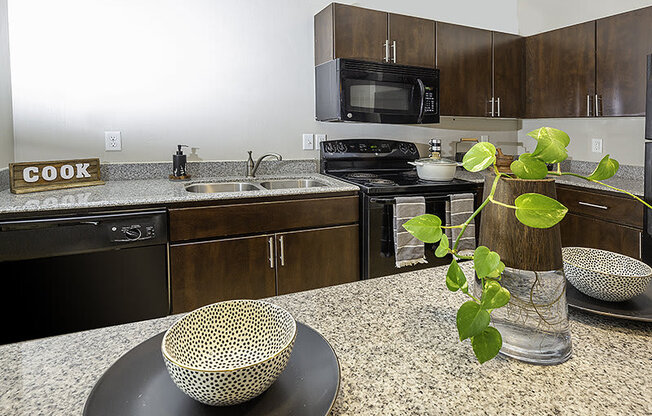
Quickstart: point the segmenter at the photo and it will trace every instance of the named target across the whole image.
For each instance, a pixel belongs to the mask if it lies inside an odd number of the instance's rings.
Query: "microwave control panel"
[[[434,91],[430,90],[426,90],[425,92],[424,99],[424,112],[427,113],[437,113],[437,111]]]

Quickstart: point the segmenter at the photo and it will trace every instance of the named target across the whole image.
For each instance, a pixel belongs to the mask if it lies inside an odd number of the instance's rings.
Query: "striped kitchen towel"
[[[412,218],[420,215],[425,214],[425,201],[424,197],[396,197],[394,208],[394,235],[395,263],[397,268],[423,263],[427,263],[425,255],[424,243],[413,236],[403,228],[403,224]]]
[[[474,211],[474,195],[470,193],[462,194],[451,194],[449,201],[446,202],[446,225],[459,225],[465,222],[471,216]],[[459,253],[466,251],[464,254],[469,254],[468,251],[474,251],[476,247],[475,228],[474,220],[468,226],[460,241],[457,249]],[[451,229],[445,229],[446,235],[449,239],[451,247],[461,231],[460,227]]]

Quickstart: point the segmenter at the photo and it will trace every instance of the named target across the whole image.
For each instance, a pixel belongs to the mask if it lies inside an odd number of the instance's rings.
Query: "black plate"
[[[609,302],[600,300],[586,295],[577,290],[570,282],[567,282],[567,301],[569,306],[586,311],[602,315],[637,321],[652,322],[652,284],[649,284],[646,292],[629,300],[621,302]]]
[[[271,387],[261,395],[248,402],[236,406],[216,407],[201,404],[183,393],[174,383],[167,372],[161,353],[161,344],[164,333],[160,333],[132,349],[113,364],[100,379],[91,392],[85,406],[84,416],[130,415],[183,416],[206,415],[324,415],[329,413],[338,393],[340,376],[339,364],[333,349],[321,335],[310,327],[297,322],[297,337],[287,367]]]

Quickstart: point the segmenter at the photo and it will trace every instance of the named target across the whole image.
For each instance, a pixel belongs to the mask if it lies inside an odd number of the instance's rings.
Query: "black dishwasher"
[[[0,273],[2,297],[0,312],[3,319],[3,329],[0,333],[0,344],[8,343],[165,316],[170,312],[168,272],[167,217],[165,209],[145,211],[115,212],[58,218],[0,221]]]

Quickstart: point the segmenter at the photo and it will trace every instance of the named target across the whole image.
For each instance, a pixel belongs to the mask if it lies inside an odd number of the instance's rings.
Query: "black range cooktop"
[[[416,170],[407,170],[403,171],[391,172],[374,171],[346,172],[326,173],[337,178],[356,185],[360,187],[362,192],[370,194],[411,193],[426,193],[456,191],[468,189],[469,190],[475,189],[476,184],[460,179],[454,179],[451,181],[429,181],[420,179],[417,174]]]

